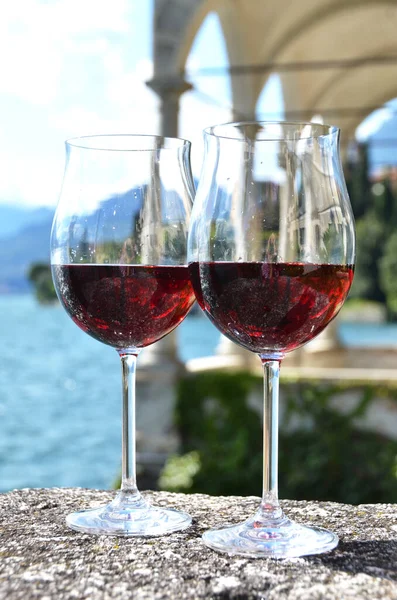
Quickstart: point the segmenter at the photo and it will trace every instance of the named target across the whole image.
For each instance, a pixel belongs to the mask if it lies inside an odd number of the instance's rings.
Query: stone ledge
[[[187,510],[193,517],[193,526],[186,531],[159,538],[138,538],[132,539],[87,536],[73,532],[64,525],[64,517],[69,512],[109,501],[113,493],[93,490],[55,488],[18,490],[0,495],[0,600],[132,599],[147,600],[169,599],[302,600],[384,600],[397,598],[397,513],[395,505],[368,505],[354,506],[325,502],[284,501],[283,506],[288,515],[298,520],[330,528],[341,537],[339,547],[330,554],[296,559],[277,560],[249,559],[217,554],[203,545],[200,536],[208,528],[223,522],[237,522],[252,513],[258,502],[257,498],[223,497],[147,492],[156,504]]]

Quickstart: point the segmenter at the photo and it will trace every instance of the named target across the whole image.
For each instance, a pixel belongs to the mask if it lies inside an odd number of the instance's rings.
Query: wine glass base
[[[152,506],[142,498],[138,501],[133,503],[126,503],[120,502],[120,498],[116,497],[114,501],[108,505],[69,514],[66,518],[66,524],[73,530],[88,534],[131,537],[136,536],[159,536],[183,530],[190,526],[192,521],[191,517],[186,513],[172,509]]]
[[[301,525],[284,517],[276,522],[266,525],[256,521],[254,517],[240,524],[210,530],[203,534],[203,540],[206,545],[214,550],[232,555],[237,555],[255,558],[280,558],[296,557],[327,552],[336,547],[339,541],[337,536],[331,532],[321,528]]]

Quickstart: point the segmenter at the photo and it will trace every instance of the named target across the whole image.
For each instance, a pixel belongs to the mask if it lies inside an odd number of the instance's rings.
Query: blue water
[[[0,491],[21,487],[78,486],[105,488],[111,486],[120,468],[121,392],[121,378],[119,358],[116,352],[91,338],[76,327],[60,306],[41,307],[31,296],[0,296]],[[185,321],[177,331],[182,360],[212,354],[219,338],[218,332],[202,315]]]
[[[393,324],[383,323],[379,324],[375,323],[361,323],[343,322],[339,327],[339,338],[344,345],[351,347],[397,347],[397,324]]]
[[[115,351],[95,341],[76,327],[60,306],[42,307],[30,296],[0,296],[0,491],[21,487],[77,486],[106,488],[111,486],[120,468],[120,403],[121,390],[119,358]],[[187,319],[177,330],[181,360],[213,354],[219,339],[219,333],[204,316],[198,315]],[[340,333],[343,340],[350,345],[397,345],[397,325],[366,325],[349,323],[342,324]]]

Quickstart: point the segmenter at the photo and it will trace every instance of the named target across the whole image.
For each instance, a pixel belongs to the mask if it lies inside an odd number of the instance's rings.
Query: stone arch
[[[282,84],[282,80],[278,74],[273,74],[269,76],[257,97],[256,108],[256,119],[263,120],[269,118],[263,112],[259,111],[259,105],[261,98],[262,94],[264,93],[267,86],[273,77],[277,77],[281,86],[282,104],[281,108],[279,112],[279,116],[277,115],[271,115],[268,120],[281,119],[284,112],[284,90]]]
[[[387,102],[397,98],[397,78],[391,85],[388,90],[384,90],[379,94],[374,97],[373,102],[373,106],[379,106],[379,108]],[[354,133],[359,125],[366,118],[375,111],[372,111],[362,115],[351,120],[350,124],[344,127],[346,137],[351,138],[354,136]]]
[[[311,107],[320,108],[322,103],[326,97],[329,89],[335,88],[350,77],[364,68],[363,66],[357,66],[339,72],[329,77],[328,81],[324,84],[320,90],[316,91],[316,95],[310,101]],[[372,52],[371,55],[375,57],[378,56],[385,56],[388,52],[397,50],[397,39],[396,41],[396,49],[391,49],[388,47],[384,47],[377,52]],[[388,65],[386,69],[391,70],[396,67],[393,65]],[[371,104],[369,100],[367,105]]]
[[[338,0],[332,1],[325,5],[320,2],[316,2],[313,10],[305,12],[301,10],[302,17],[295,20],[279,39],[274,42],[272,46],[259,54],[266,55],[269,61],[274,60],[279,56],[288,45],[297,38],[301,37],[303,33],[316,26],[318,23],[328,19],[335,14],[356,9],[360,9],[368,5],[372,5],[378,8],[382,6],[388,6],[396,8],[396,0]]]
[[[217,14],[225,41],[230,65],[250,63],[251,59],[241,26],[241,17],[239,6],[226,0],[209,0],[199,6],[193,18],[186,28],[177,59],[178,71],[183,72],[191,48],[198,32],[209,13],[213,12]],[[236,119],[245,118],[252,118],[255,113],[255,106],[258,92],[255,83],[255,78],[248,73],[241,76],[230,74],[233,106]]]
[[[323,109],[326,115],[328,110],[337,108],[350,107],[354,110],[349,114],[343,115],[335,111],[332,115],[332,122],[342,127],[344,138],[352,137],[357,126],[377,107],[397,96],[397,64],[379,67],[371,74],[368,68],[357,68],[337,74],[328,85],[321,90],[312,104],[313,108]],[[331,117],[326,120],[331,120]]]
[[[385,20],[385,6],[392,6],[396,10],[397,3],[386,0],[365,1],[333,5],[332,9],[325,12],[326,16],[322,20],[319,16],[319,10],[315,18],[307,19],[306,29],[285,44],[283,48],[279,47],[279,54],[276,58],[277,62],[313,60],[313,52],[318,60],[327,59],[330,55],[335,58],[377,56],[397,53],[394,22]],[[345,98],[340,93],[339,107],[355,106],[359,107],[368,106],[367,94],[359,95],[355,92],[356,74],[360,73],[370,81],[375,78],[379,87],[389,86],[386,70],[390,73],[394,72],[394,65],[373,66],[369,64],[354,68],[340,67],[334,69],[299,72],[281,73],[286,102],[286,110],[297,109],[308,111],[331,107],[334,89],[338,86],[342,88],[345,81]],[[331,54],[329,46],[321,47],[321,39],[324,39],[327,27],[336,32],[334,39],[334,47]],[[364,37],[365,41],[357,52],[357,40]],[[373,34],[367,39],[365,35],[365,28]],[[338,28],[336,25],[339,19],[342,25]],[[350,86],[346,85],[346,81],[350,81]],[[324,106],[319,105],[326,101]],[[397,19],[397,9],[395,14]]]
[[[278,4],[262,4],[260,11],[257,4],[241,0],[162,0],[156,0],[155,23],[155,76],[151,86],[161,95],[171,89],[177,95],[190,88],[183,79],[186,60],[196,35],[207,15],[214,11],[218,16],[225,40],[230,64],[260,64],[264,62],[279,62],[317,60],[319,51],[321,58],[359,57],[364,55],[380,53],[380,44],[385,41],[380,33],[379,22],[387,29],[390,48],[397,49],[397,43],[391,41],[391,24],[397,20],[397,0],[306,0],[302,3],[291,3],[287,0],[279,0]],[[284,94],[286,112],[295,109],[301,110],[322,107],[313,106],[313,102],[326,96],[329,89],[343,81],[347,69],[342,67],[334,71],[326,70],[321,71],[280,73]],[[252,118],[255,114],[255,104],[269,76],[269,72],[260,74],[231,74],[231,86],[235,118]],[[372,36],[359,36],[360,31],[354,21],[370,23]],[[341,41],[348,39],[346,34],[347,22],[351,27],[353,39],[364,43],[352,45]],[[323,42],[317,38],[316,44],[310,38],[323,31]]]
[[[179,51],[184,34],[189,25],[193,20],[198,6],[202,5],[202,0],[183,0],[183,2],[178,0],[155,0],[155,7],[153,29],[153,35],[154,45],[153,49],[154,65],[154,78],[162,78],[168,76],[176,76],[181,75],[183,71],[178,63],[178,59]]]
[[[377,108],[397,96],[397,65],[389,66],[382,69],[378,69],[378,77],[371,80],[373,85],[369,86],[365,90],[361,95],[364,99],[364,104],[358,107],[356,114],[352,113],[344,116],[340,115],[336,112],[330,117],[325,119],[334,123],[342,127],[344,138],[351,138],[359,124]],[[332,80],[332,84],[323,89],[316,99],[314,106],[327,112],[327,108],[337,107],[341,107],[345,102],[346,97],[349,96],[349,89],[354,89],[359,95],[363,84],[369,79],[366,71],[360,73],[360,69],[355,69],[338,75]],[[333,89],[332,95],[328,90]]]
[[[208,15],[212,12],[217,12],[216,8],[218,1],[216,0],[196,0],[196,7],[189,22],[187,22],[186,26],[179,40],[179,45],[175,57],[175,69],[179,72],[184,72],[187,60],[195,39],[198,33],[205,21]]]

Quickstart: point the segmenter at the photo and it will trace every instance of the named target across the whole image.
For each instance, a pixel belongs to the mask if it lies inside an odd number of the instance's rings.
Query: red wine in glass
[[[242,523],[220,526],[203,534],[204,544],[218,551],[249,557],[294,557],[331,551],[339,540],[334,533],[312,525],[308,526],[296,522],[285,515],[278,500],[277,464],[278,460],[278,397],[280,364],[285,354],[307,343],[324,330],[341,308],[352,282],[355,251],[354,221],[342,170],[339,149],[339,130],[335,127],[313,123],[263,122],[240,122],[214,126],[205,130],[205,156],[190,223],[188,260],[195,293],[203,311],[225,336],[238,345],[259,355],[263,366],[264,384],[263,420],[263,471],[262,500],[255,514]]]
[[[268,351],[285,353],[295,349],[308,342],[320,333],[338,313],[346,297],[352,282],[354,270],[352,265],[299,263],[229,262],[205,262],[189,264],[190,274],[198,302],[211,320],[223,334],[247,349],[262,355]]]
[[[190,167],[190,141],[158,136],[124,134],[87,136],[66,141],[67,158],[64,179],[51,233],[51,261],[54,284],[63,307],[74,322],[87,334],[116,350],[121,360],[122,390],[122,419],[121,488],[109,504],[72,513],[66,516],[66,524],[72,529],[89,534],[131,536],[158,536],[185,529],[193,521],[187,513],[171,508],[154,506],[138,490],[136,472],[136,442],[135,379],[137,358],[143,348],[156,342],[174,330],[186,316],[195,299],[187,264],[187,240],[194,188]],[[151,378],[155,381],[160,377],[161,365],[151,364]],[[98,370],[97,376],[105,376]],[[153,420],[159,416],[153,412]]]
[[[172,331],[185,317],[195,299],[187,266],[173,266],[86,264],[73,264],[69,265],[52,265],[53,276],[62,305],[77,325],[84,331],[96,339],[115,348],[143,348],[157,341]]]

